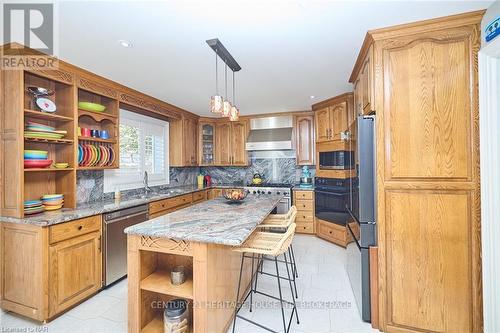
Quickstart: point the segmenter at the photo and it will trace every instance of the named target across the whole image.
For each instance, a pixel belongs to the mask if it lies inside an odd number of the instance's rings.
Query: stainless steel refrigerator
[[[361,317],[365,321],[371,321],[369,247],[377,245],[376,228],[376,190],[375,163],[375,115],[371,116],[359,116],[357,120],[357,129],[358,135],[354,143],[357,155],[356,177],[350,179],[350,193],[347,209],[352,218],[347,227],[354,240],[347,248],[346,268]]]

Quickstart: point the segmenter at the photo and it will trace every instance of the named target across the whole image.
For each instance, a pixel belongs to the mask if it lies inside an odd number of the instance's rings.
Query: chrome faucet
[[[148,185],[148,174],[146,170],[144,173],[143,183],[144,185],[144,189],[146,193],[151,192],[152,190]]]

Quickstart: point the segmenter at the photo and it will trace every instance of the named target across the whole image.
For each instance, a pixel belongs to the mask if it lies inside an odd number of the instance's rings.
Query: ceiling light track
[[[236,72],[242,69],[240,66],[233,57],[230,53],[219,40],[218,38],[214,38],[216,39],[210,39],[205,41],[233,72]]]

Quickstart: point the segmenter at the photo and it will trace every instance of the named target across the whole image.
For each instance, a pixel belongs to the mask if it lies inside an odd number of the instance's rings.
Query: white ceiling
[[[243,114],[306,110],[314,103],[353,89],[347,81],[367,30],[485,8],[493,1],[279,1],[179,1],[148,2],[129,1],[111,2],[92,1],[59,3],[59,58],[200,115],[209,115],[208,102],[215,89],[215,54],[205,43],[206,39],[219,38],[243,68],[236,75],[236,101]],[[125,48],[119,45],[118,40],[130,40],[134,48]],[[220,70],[220,82],[224,78]]]

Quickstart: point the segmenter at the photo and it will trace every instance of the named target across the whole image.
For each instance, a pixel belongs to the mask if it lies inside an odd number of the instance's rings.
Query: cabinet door
[[[49,317],[57,314],[85,298],[98,291],[102,285],[101,264],[102,266],[101,241],[100,232],[95,232],[63,241],[49,247]]]
[[[334,140],[341,140],[343,133],[348,131],[348,113],[347,102],[342,102],[331,107],[332,130],[332,134],[331,139]]]
[[[361,77],[361,75],[359,75],[357,79],[355,81],[353,86],[354,92],[354,103],[352,115],[349,120],[349,124],[353,124],[356,120],[356,117],[363,114],[363,110],[362,106],[363,104],[362,97],[364,93],[363,90],[363,81]]]
[[[330,107],[326,107],[315,112],[316,130],[316,142],[322,142],[330,140],[331,126],[330,111]]]
[[[216,147],[217,145],[216,154],[216,165],[231,165],[231,126],[229,122],[224,123],[220,123],[216,125]]]
[[[199,138],[198,142],[199,152],[198,151],[199,157],[199,164],[205,166],[209,166],[215,164],[215,125],[212,123],[199,123]]]
[[[237,122],[232,122],[231,125],[232,159],[232,165],[243,166],[247,166],[248,162],[247,152],[245,148],[247,136],[247,125],[246,121],[239,121]]]
[[[372,93],[373,87],[373,79],[372,66],[371,47],[364,60],[363,65],[360,72],[359,79],[361,83],[362,88],[360,96],[360,111],[364,114],[368,114],[372,111],[373,107],[372,99],[373,91]]]
[[[315,152],[314,151],[315,144],[314,135],[314,116],[297,116],[295,124],[295,141],[296,149],[297,165],[313,165],[314,163]]]
[[[197,125],[195,120],[190,118],[186,118],[183,120],[184,124],[184,164],[187,166],[193,166],[197,164],[197,158],[196,160],[197,152]]]

